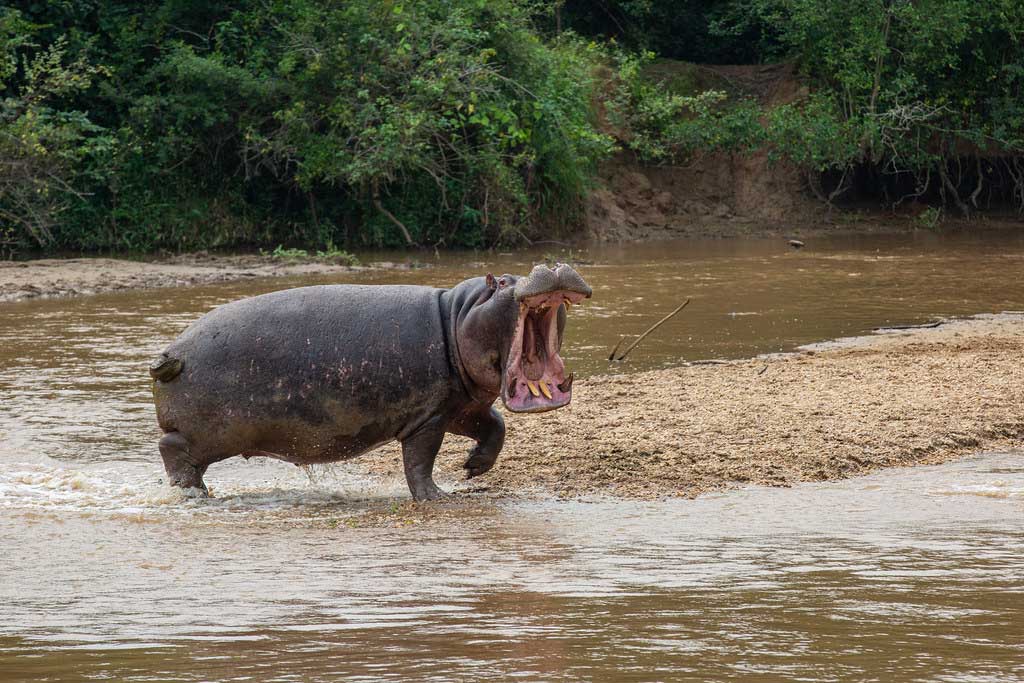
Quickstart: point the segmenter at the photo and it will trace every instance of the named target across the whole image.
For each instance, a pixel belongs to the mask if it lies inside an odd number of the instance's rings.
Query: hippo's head
[[[490,392],[499,393],[505,406],[512,412],[543,412],[567,405],[571,399],[572,373],[566,374],[564,364],[559,355],[566,318],[566,309],[592,295],[592,290],[573,268],[565,264],[556,264],[555,269],[539,264],[525,277],[488,275],[482,282],[485,288],[459,323],[456,331],[461,363],[474,384]]]

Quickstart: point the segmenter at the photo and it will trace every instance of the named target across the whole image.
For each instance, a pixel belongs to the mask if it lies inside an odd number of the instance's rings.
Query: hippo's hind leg
[[[415,501],[424,501],[440,499],[447,495],[433,481],[432,472],[436,456],[440,448],[445,432],[442,426],[431,421],[401,441],[403,452],[403,466],[410,491]]]
[[[191,446],[187,439],[180,432],[173,431],[165,434],[159,441],[159,448],[170,484],[185,489],[196,488],[207,494],[208,490],[203,480],[203,475],[210,463],[193,456]]]
[[[484,474],[493,467],[503,446],[505,435],[505,425],[501,416],[492,405],[463,413],[448,426],[448,431],[474,439],[477,443],[469,452],[469,457],[463,465],[467,473],[467,479]]]

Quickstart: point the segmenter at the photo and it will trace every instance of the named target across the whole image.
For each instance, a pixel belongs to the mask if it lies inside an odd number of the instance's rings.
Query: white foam
[[[178,505],[186,499],[182,491],[158,484],[126,479],[115,469],[85,471],[33,463],[10,463],[0,468],[0,507],[57,508],[72,508],[101,510]]]
[[[952,484],[946,488],[929,490],[929,495],[938,495],[955,496],[959,495],[995,498],[1011,498],[1024,497],[1024,487],[1017,485],[1015,486],[1003,481],[978,484]]]
[[[405,483],[396,479],[373,479],[335,467],[305,468],[305,478],[290,468],[262,468],[257,472],[264,477],[252,482],[253,473],[237,467],[225,473],[236,477],[222,479],[207,477],[212,497],[201,497],[163,483],[157,469],[127,466],[116,468],[76,469],[37,463],[10,463],[0,465],[0,508],[9,509],[97,512],[140,515],[208,512],[220,516],[226,513],[257,513],[301,509],[305,510],[406,495]]]

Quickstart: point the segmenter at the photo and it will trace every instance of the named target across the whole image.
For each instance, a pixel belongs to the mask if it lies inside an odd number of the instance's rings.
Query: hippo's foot
[[[207,467],[195,464],[190,452],[188,441],[179,432],[169,432],[162,437],[159,442],[159,447],[170,485],[187,490],[187,494],[194,497],[208,496],[208,489],[203,480],[203,475]]]
[[[413,498],[418,502],[435,501],[447,499],[452,497],[452,495],[442,490],[431,480],[429,483],[418,490],[413,492]]]
[[[492,469],[503,446],[505,431],[504,423],[500,414],[490,405],[469,410],[461,415],[448,426],[449,431],[472,438],[478,442],[469,452],[469,456],[463,465],[467,480],[481,475]]]
[[[498,452],[492,449],[488,449],[479,444],[469,450],[469,456],[462,467],[466,470],[466,479],[470,479],[488,472],[496,463]]]
[[[429,423],[402,441],[404,470],[409,488],[415,501],[428,501],[441,499],[448,495],[437,487],[432,477],[434,462],[444,437],[444,429],[435,424]]]

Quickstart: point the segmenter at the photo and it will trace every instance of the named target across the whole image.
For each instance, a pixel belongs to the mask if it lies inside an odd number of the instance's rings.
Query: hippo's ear
[[[490,290],[494,290],[497,288],[497,284],[493,274],[489,273],[485,277],[487,286]]]

